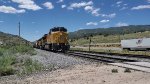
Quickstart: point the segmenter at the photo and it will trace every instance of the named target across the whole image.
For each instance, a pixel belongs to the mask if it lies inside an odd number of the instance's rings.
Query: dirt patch
[[[150,79],[149,81],[150,75],[149,73],[147,73],[136,71],[131,70],[131,73],[125,73],[124,70],[125,70],[124,68],[116,67],[117,66],[103,65],[92,64],[90,65],[77,65],[73,68],[64,69],[60,69],[55,71],[46,73],[47,74],[42,74],[34,76],[32,76],[28,78],[20,80],[12,80],[4,82],[3,83],[6,84],[4,83],[15,84],[13,83],[22,84],[150,84]],[[112,69],[117,69],[118,71],[118,73],[112,73]],[[1,83],[2,84],[2,81]]]

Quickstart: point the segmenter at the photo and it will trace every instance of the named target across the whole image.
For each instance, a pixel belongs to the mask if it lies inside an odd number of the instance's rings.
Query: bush
[[[118,69],[112,69],[112,73],[118,73]]]
[[[128,68],[127,68],[123,71],[126,73],[131,73],[131,70]]]
[[[13,73],[15,72],[12,66],[13,65],[15,61],[15,57],[13,56],[3,56],[1,57],[0,58],[0,76],[3,76],[15,74]]]
[[[0,56],[3,56],[3,52],[4,53],[6,49],[5,49],[0,46]]]
[[[3,56],[3,54],[0,50],[0,56]]]
[[[22,69],[23,70],[19,72],[18,75],[23,75],[24,74],[28,75],[34,72],[37,72],[42,70],[43,69],[43,65],[36,61],[33,61],[33,60],[29,58],[27,59],[23,62]]]
[[[35,71],[41,70],[42,69],[42,65],[40,64],[36,61],[34,62],[30,59],[23,61],[22,61],[18,63],[16,60],[16,56],[14,56],[18,53],[23,54],[28,54],[32,55],[36,54],[34,50],[31,46],[21,45],[16,45],[10,46],[12,45],[8,45],[4,46],[0,46],[0,76],[12,75],[16,73],[16,69],[17,70],[20,72],[21,72],[22,69],[25,73],[31,73]],[[22,66],[23,67],[19,67],[18,69],[16,68],[19,66],[15,66],[17,64],[21,64]]]
[[[10,52],[12,54],[20,53],[21,54],[26,54],[35,55],[36,53],[33,47],[32,49],[32,46],[22,45],[18,45],[10,46],[12,45],[9,45],[5,46],[0,46],[0,52]]]
[[[17,53],[26,54],[35,55],[36,54],[34,50],[31,46],[21,45],[17,45],[15,46],[14,46],[10,49],[14,52]]]

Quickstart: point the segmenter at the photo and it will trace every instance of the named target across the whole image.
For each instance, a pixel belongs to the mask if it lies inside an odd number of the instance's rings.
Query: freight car
[[[37,41],[35,44],[36,48],[37,48],[53,51],[60,51],[64,52],[68,50],[69,50],[70,46],[68,42],[68,36],[67,29],[63,27],[55,27],[51,29],[50,29],[49,33],[44,35],[43,37],[38,40]]]
[[[133,39],[125,40],[121,40],[121,45],[122,49],[133,50],[150,50],[150,38],[141,38],[139,39]]]

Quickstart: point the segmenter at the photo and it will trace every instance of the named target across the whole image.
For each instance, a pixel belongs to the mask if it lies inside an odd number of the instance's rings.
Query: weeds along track
[[[150,72],[150,57],[142,56],[144,57],[140,56],[136,56],[134,55],[135,56],[128,55],[130,56],[126,55],[121,56],[118,54],[117,56],[116,54],[114,55],[105,53],[101,54],[103,53],[86,52],[80,51],[82,52],[78,51],[68,51],[67,55],[72,56],[80,57],[94,60],[106,63],[112,65],[123,67],[128,68],[135,70],[146,72]]]

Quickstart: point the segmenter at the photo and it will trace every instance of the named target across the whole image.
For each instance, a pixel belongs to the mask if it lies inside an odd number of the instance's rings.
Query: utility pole
[[[18,30],[19,36],[19,40],[18,38],[19,44],[20,45],[21,44],[20,39],[20,20],[18,24],[18,28],[19,32]]]
[[[19,38],[20,36],[20,21],[19,23]]]

